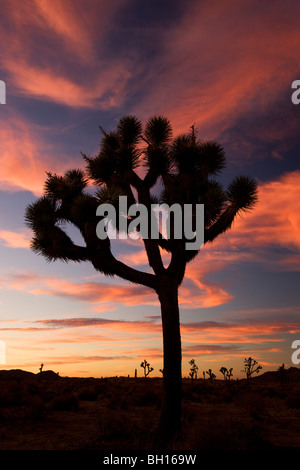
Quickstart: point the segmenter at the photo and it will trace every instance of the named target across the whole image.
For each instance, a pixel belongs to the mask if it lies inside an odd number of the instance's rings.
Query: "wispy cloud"
[[[147,84],[151,83],[151,88],[143,103],[144,116],[160,111],[167,114],[175,124],[176,132],[188,131],[189,126],[196,122],[200,138],[216,138],[223,132],[232,128],[245,115],[250,116],[265,113],[269,110],[274,114],[273,106],[283,94],[288,102],[290,85],[288,77],[297,76],[298,67],[294,52],[300,47],[297,20],[297,13],[300,9],[299,5],[293,4],[293,13],[277,1],[276,7],[271,9],[256,0],[247,4],[234,1],[213,3],[206,0],[190,4],[179,22],[164,33],[164,48],[148,73]],[[274,122],[270,115],[267,130],[256,127],[254,135],[239,151],[239,157],[249,156],[247,145],[255,144],[253,137],[265,139],[269,142],[276,137],[273,126]],[[290,134],[289,126],[280,126],[281,137]],[[238,131],[232,138],[232,144],[238,135]],[[255,126],[255,119],[250,123]],[[140,109],[140,102],[136,109]],[[278,116],[282,116],[279,109]]]
[[[286,173],[276,180],[261,184],[259,188],[259,202],[254,210],[245,217],[245,220],[238,220],[233,231],[233,238],[236,234],[239,241],[242,246],[262,246],[275,245],[298,251],[300,247],[300,171]]]
[[[147,321],[131,321],[117,320],[101,318],[67,318],[63,319],[58,319],[38,320],[33,323],[44,325],[43,327],[52,329],[53,328],[77,328],[88,327],[111,328],[115,330],[124,331],[130,330],[135,331],[139,329],[141,331],[146,328],[149,331],[161,331],[161,326],[155,322]]]
[[[27,231],[16,232],[4,230],[0,230],[0,244],[10,248],[29,248],[30,244],[31,234]]]
[[[25,122],[22,118],[15,113],[7,111],[7,119],[1,121],[0,132],[1,147],[0,158],[1,169],[0,182],[2,190],[13,191],[28,190],[37,195],[41,195],[46,174],[45,172],[50,169],[59,173],[64,171],[74,164],[71,161],[70,157],[61,154],[57,156],[58,151],[53,143],[50,144],[44,139],[39,131],[38,127]]]
[[[91,309],[98,312],[112,308],[116,309],[118,305],[129,306],[147,305],[152,306],[159,306],[157,295],[150,289],[140,286],[129,284],[111,284],[105,281],[101,282],[83,282],[79,283],[68,280],[51,277],[28,272],[21,274],[10,274],[2,282],[2,288],[13,289],[29,293],[33,295],[47,295],[66,298],[73,300],[86,302],[90,304]],[[211,283],[206,283],[201,269],[199,276],[202,280],[197,279],[197,268],[190,270],[184,283],[180,289],[179,300],[181,308],[195,308],[212,307],[229,301],[233,297],[222,288]]]
[[[92,1],[87,5],[77,1],[73,2],[56,0],[50,3],[42,0],[20,6],[15,0],[4,6],[2,14],[10,28],[3,28],[0,34],[1,43],[7,45],[3,50],[2,68],[9,74],[11,92],[22,95],[65,105],[71,107],[101,108],[105,109],[120,104],[123,99],[125,86],[131,75],[129,62],[125,60],[119,62],[106,53],[106,49],[103,45],[104,38],[109,31],[111,19],[120,4],[118,0],[108,8],[106,3]]]

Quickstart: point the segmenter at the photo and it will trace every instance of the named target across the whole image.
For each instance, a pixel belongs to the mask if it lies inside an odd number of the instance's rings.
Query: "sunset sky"
[[[163,114],[171,120],[174,135],[188,131],[194,123],[199,138],[216,140],[222,144],[227,156],[227,167],[219,179],[226,187],[237,174],[255,177],[259,187],[259,202],[252,212],[237,219],[232,229],[201,251],[196,259],[189,264],[180,291],[183,375],[188,375],[190,359],[194,358],[201,374],[210,367],[220,379],[220,367],[233,367],[233,378],[242,377],[243,359],[252,355],[267,370],[276,370],[283,363],[291,367],[292,342],[300,337],[300,107],[291,102],[291,83],[300,78],[300,1],[212,0],[114,0],[110,2],[102,0],[0,0],[0,79],[6,83],[6,104],[0,105],[0,339],[6,345],[6,363],[0,365],[4,369],[19,368],[37,373],[41,363],[63,376],[106,376],[143,374],[140,364],[146,358],[151,364],[157,377],[162,366],[162,336],[159,307],[156,296],[151,290],[97,274],[91,264],[49,263],[29,250],[31,234],[24,221],[25,208],[42,194],[46,171],[62,173],[68,169],[85,167],[80,151],[92,156],[97,153],[101,137],[98,125],[110,132],[123,115],[133,114],[145,123],[152,115]],[[118,258],[141,270],[148,269],[142,243],[115,241],[114,248]]]

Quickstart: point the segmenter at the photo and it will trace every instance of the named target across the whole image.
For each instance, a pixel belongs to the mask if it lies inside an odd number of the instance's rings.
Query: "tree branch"
[[[140,271],[128,266],[122,262],[116,259],[110,251],[105,253],[105,257],[103,257],[103,253],[98,249],[91,257],[91,261],[95,269],[103,273],[103,269],[109,270],[108,274],[113,276],[116,275],[123,279],[133,283],[143,285],[151,288],[155,290],[157,289],[158,284],[156,276],[150,273],[147,273]]]
[[[214,223],[207,229],[204,230],[204,244],[208,242],[212,242],[217,236],[226,231],[230,228],[236,215],[238,211],[230,204],[227,208],[221,215],[218,220]]]

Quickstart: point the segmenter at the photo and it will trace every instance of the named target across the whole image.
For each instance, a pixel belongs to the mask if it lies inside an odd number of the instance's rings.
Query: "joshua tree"
[[[145,379],[154,369],[153,367],[150,367],[150,363],[149,363],[145,360],[141,363],[141,366],[144,370]]]
[[[207,372],[206,370],[206,372],[208,375],[211,381],[216,378],[216,376],[212,371],[210,368]]]
[[[163,377],[164,374],[164,370],[163,369],[159,369],[159,370],[162,374]]]
[[[44,364],[43,363],[42,363],[39,369],[39,371],[41,374],[44,366]]]
[[[247,373],[246,374],[247,380],[248,380],[252,377],[253,373],[258,373],[262,368],[262,366],[258,365],[258,362],[254,359],[250,357],[244,359],[244,367],[243,372]]]
[[[226,375],[226,379],[230,380],[230,379],[233,375],[232,370],[233,372],[233,368],[229,368],[231,369],[227,370]]]
[[[227,377],[227,373],[228,371],[226,367],[221,367],[220,371],[222,374],[224,378],[225,381]]]
[[[224,380],[230,380],[230,376],[231,378],[233,374],[232,375],[233,368],[230,368],[229,370],[225,367],[221,367],[220,372],[223,374]]]
[[[285,366],[284,362],[279,368],[278,371],[280,379],[280,380],[282,383],[285,382],[286,378],[287,370],[285,367]]]
[[[189,362],[190,366],[191,365],[189,377],[190,376],[192,380],[192,383],[194,378],[197,380],[197,373],[199,368],[198,367],[196,364],[194,359],[191,359]]]
[[[128,206],[137,202],[148,208],[148,223],[154,224],[150,205],[154,202],[163,202],[169,205],[177,204],[181,209],[185,203],[192,207],[192,219],[195,227],[198,204],[204,204],[204,244],[213,242],[219,235],[230,229],[237,214],[252,208],[257,198],[257,185],[252,178],[239,176],[225,189],[215,178],[225,166],[226,161],[224,149],[216,142],[198,140],[193,126],[187,134],[172,138],[172,128],[167,118],[160,116],[152,117],[143,128],[142,124],[136,117],[126,116],[119,121],[114,131],[108,133],[101,128],[103,136],[99,151],[94,157],[83,156],[86,166],[86,172],[79,169],[69,170],[63,175],[47,173],[43,197],[28,206],[26,212],[26,222],[34,233],[32,248],[37,254],[41,254],[49,261],[60,260],[78,262],[90,261],[97,271],[109,276],[118,276],[127,281],[152,289],[158,297],[161,307],[163,342],[164,391],[159,429],[161,436],[170,436],[181,429],[181,397],[182,365],[178,294],[178,290],[183,280],[187,263],[194,259],[202,246],[192,249],[186,246],[187,240],[192,243],[190,236],[177,237],[171,220],[168,237],[159,231],[159,237],[147,237],[141,229],[139,234],[144,246],[151,272],[143,272],[127,265],[118,259],[112,252],[110,237],[98,237],[96,228],[105,215],[99,217],[96,213],[98,206],[108,203],[113,205],[118,216],[122,217],[119,196],[127,196]],[[84,241],[84,247],[75,243],[64,229],[64,223],[71,223],[80,230]],[[129,230],[137,232],[140,228],[139,217],[130,215],[124,217]],[[164,265],[160,249],[170,254],[170,264]],[[86,189],[89,182],[95,182],[94,194]],[[134,170],[140,165],[144,167],[143,176]],[[117,221],[115,230],[122,229]],[[130,223],[135,224],[134,230]]]

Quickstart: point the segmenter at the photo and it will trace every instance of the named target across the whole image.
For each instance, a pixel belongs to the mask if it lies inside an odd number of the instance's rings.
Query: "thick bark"
[[[178,294],[177,283],[168,279],[164,279],[158,290],[158,296],[160,301],[161,307],[163,334],[164,366],[163,381],[164,385],[164,389],[161,414],[158,434],[162,445],[181,431],[181,382],[182,378],[181,367],[182,358],[181,351],[180,321],[179,317]]]

